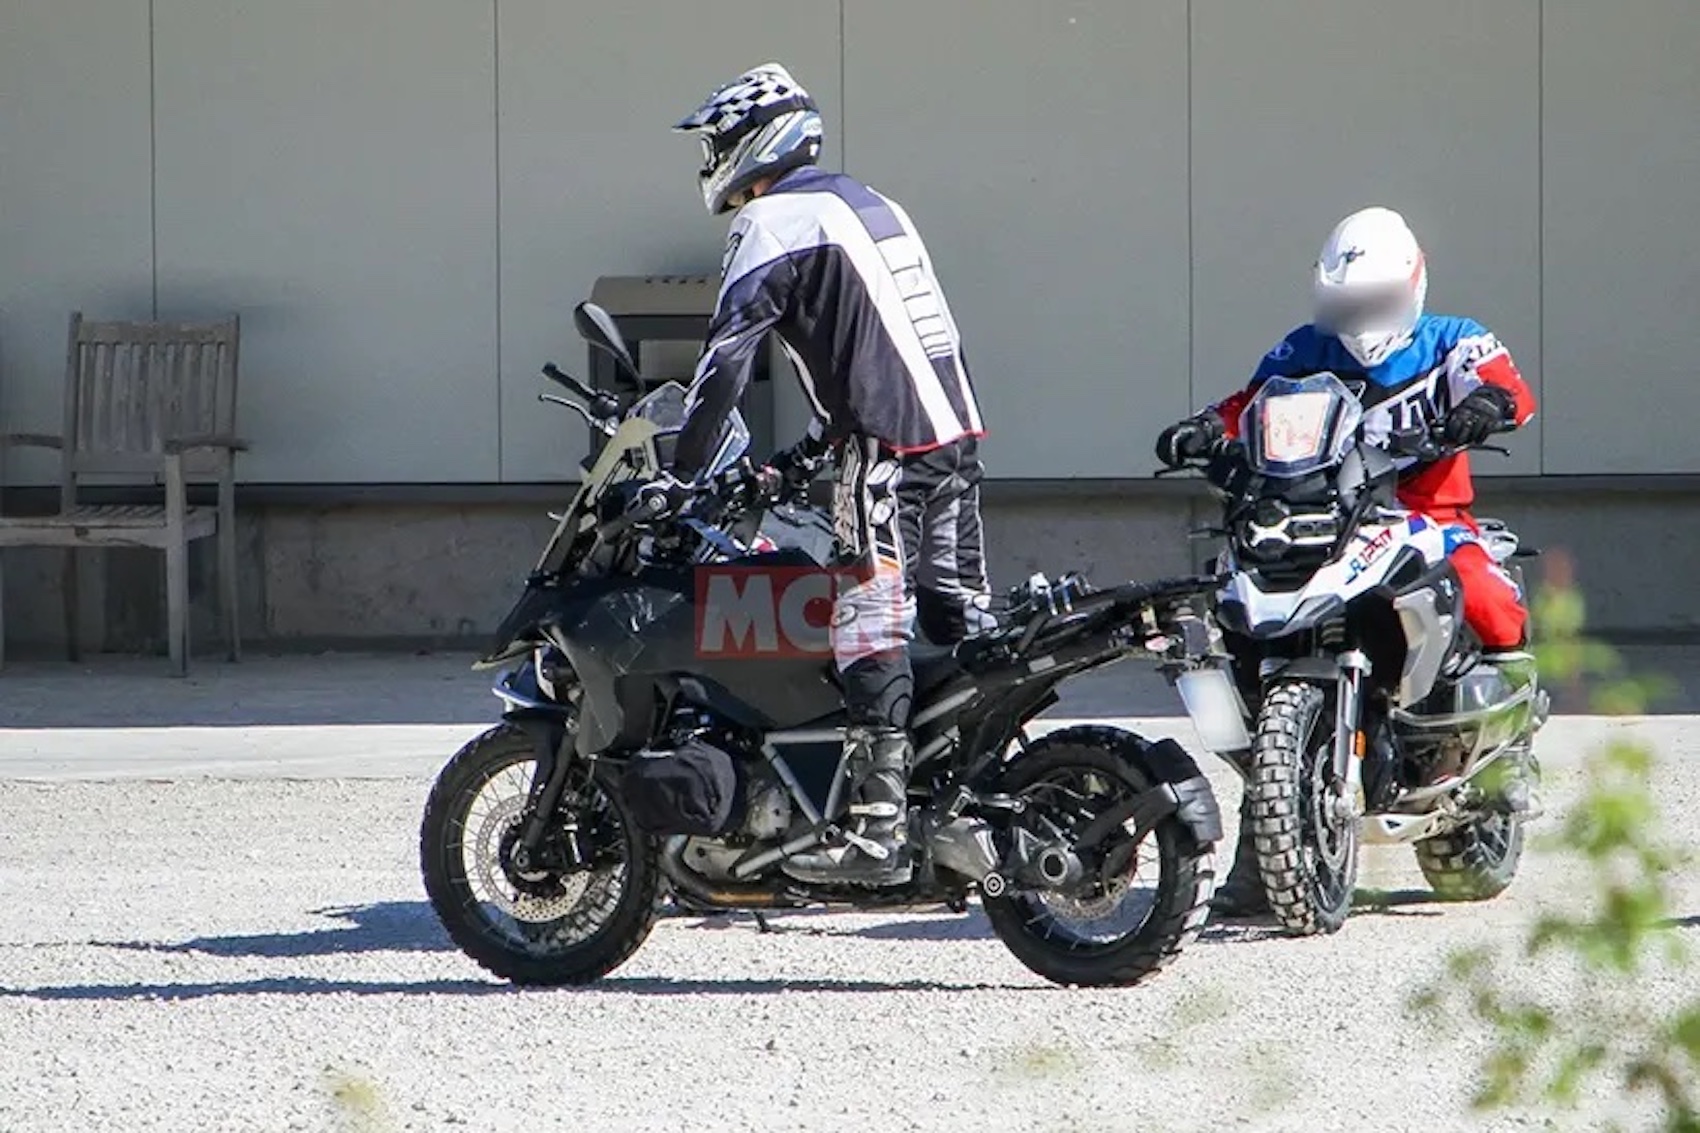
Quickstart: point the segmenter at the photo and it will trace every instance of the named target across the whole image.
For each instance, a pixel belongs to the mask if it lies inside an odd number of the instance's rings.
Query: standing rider
[[[1447,445],[1478,445],[1493,434],[1521,427],[1535,415],[1536,401],[1505,347],[1483,325],[1465,317],[1424,314],[1427,279],[1425,256],[1402,216],[1387,208],[1367,208],[1343,219],[1329,235],[1314,269],[1315,321],[1291,332],[1262,360],[1247,388],[1164,430],[1156,445],[1158,459],[1172,467],[1212,452],[1220,442],[1237,438],[1240,414],[1265,378],[1331,372],[1361,389],[1365,439],[1386,443],[1390,434],[1438,423]],[[1460,452],[1429,463],[1402,457],[1398,490],[1400,505],[1436,520],[1445,530],[1449,557],[1462,589],[1465,620],[1489,654],[1516,649],[1525,643],[1526,612],[1520,589],[1484,550],[1469,510],[1474,496],[1467,455]],[[1251,817],[1242,798],[1240,834],[1232,870],[1212,907],[1228,915],[1257,915],[1269,910],[1256,867]]]
[[[784,345],[815,415],[806,438],[772,460],[791,484],[807,483],[834,446],[842,461],[833,514],[840,554],[851,559],[854,583],[839,592],[833,611],[832,644],[850,722],[845,739],[852,821],[844,843],[791,857],[784,868],[805,880],[890,885],[909,881],[906,790],[914,750],[907,726],[914,692],[908,648],[917,611],[923,628],[936,642],[953,642],[989,624],[978,485],[983,475],[976,439],[985,433],[956,327],[920,236],[901,206],[848,176],[817,169],[823,127],[815,102],[781,65],[766,63],[721,86],[674,128],[700,135],[705,159],[698,180],[711,215],[734,210],[717,303],[690,391],[672,472],[676,487],[699,477],[747,382],[756,351],[771,329]]]

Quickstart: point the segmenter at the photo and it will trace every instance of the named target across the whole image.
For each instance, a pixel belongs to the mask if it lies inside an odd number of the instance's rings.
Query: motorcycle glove
[[[805,495],[809,486],[818,475],[831,446],[812,432],[795,444],[774,454],[767,465],[780,474],[785,498],[793,498]]]
[[[1512,423],[1515,411],[1515,402],[1510,392],[1498,386],[1484,384],[1475,389],[1447,414],[1441,435],[1448,444],[1462,446],[1479,445]]]
[[[1164,430],[1158,439],[1155,450],[1158,460],[1168,467],[1178,468],[1190,460],[1207,456],[1224,437],[1225,431],[1219,419],[1213,413],[1205,413],[1179,422]]]

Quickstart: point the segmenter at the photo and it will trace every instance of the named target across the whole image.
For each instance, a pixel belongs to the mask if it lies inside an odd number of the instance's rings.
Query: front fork
[[[1355,798],[1360,781],[1363,734],[1361,727],[1365,684],[1372,668],[1369,658],[1360,650],[1354,649],[1340,655],[1336,700],[1336,720],[1333,745],[1334,767],[1333,787],[1338,797],[1349,804]]]
[[[542,715],[511,713],[508,717],[531,738],[535,749],[536,769],[519,842],[515,850],[515,864],[521,868],[527,868],[541,846],[565,789],[573,762],[572,743],[576,733],[576,720]],[[584,852],[576,828],[569,828],[568,855],[582,859]]]

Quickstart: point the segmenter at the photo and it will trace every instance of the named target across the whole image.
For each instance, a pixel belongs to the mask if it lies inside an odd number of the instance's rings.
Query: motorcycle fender
[[[566,714],[555,710],[521,707],[504,713],[502,719],[523,731],[533,744],[536,762],[529,799],[533,813],[524,826],[523,842],[533,849],[542,833],[544,819],[552,813],[559,798],[561,781],[565,778],[566,765],[571,756],[563,750],[567,732]]]
[[[1140,771],[1159,782],[1153,787],[1097,817],[1082,830],[1076,844],[1080,849],[1091,849],[1118,829],[1132,826],[1139,838],[1171,814],[1179,819],[1199,845],[1205,845],[1219,841],[1223,834],[1222,816],[1211,786],[1190,755],[1173,739],[1143,746]]]

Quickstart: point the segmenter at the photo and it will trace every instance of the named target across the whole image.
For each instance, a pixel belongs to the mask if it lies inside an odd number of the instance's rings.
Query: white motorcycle
[[[1420,868],[1439,895],[1479,901],[1500,894],[1514,879],[1524,846],[1524,823],[1539,814],[1532,738],[1548,714],[1532,655],[1522,650],[1487,654],[1463,621],[1460,583],[1446,556],[1458,535],[1396,504],[1399,457],[1431,461],[1453,452],[1427,430],[1392,436],[1385,448],[1364,440],[1362,404],[1339,376],[1320,374],[1266,381],[1241,415],[1239,439],[1199,463],[1224,506],[1224,548],[1217,565],[1225,580],[1215,608],[1236,681],[1191,682],[1216,693],[1213,704],[1188,704],[1206,744],[1233,763],[1247,781],[1259,873],[1282,926],[1297,934],[1333,933],[1343,924],[1353,901],[1360,841],[1414,844]],[[1482,520],[1476,537],[1519,587],[1519,539],[1501,521]]]

